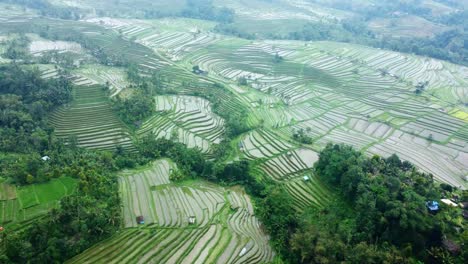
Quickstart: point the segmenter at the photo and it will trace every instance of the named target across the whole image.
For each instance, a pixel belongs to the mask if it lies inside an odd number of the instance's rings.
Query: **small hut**
[[[238,145],[238,146],[241,152],[242,151],[244,150],[244,146],[243,142],[239,142]]]
[[[449,199],[441,199],[441,202],[449,206],[454,207],[458,207],[458,205],[456,203]]]
[[[144,224],[145,224],[144,217],[142,216],[137,216],[136,219],[137,223],[141,225]]]
[[[196,217],[194,216],[189,216],[188,221],[188,222],[190,225],[194,225],[196,222]]]
[[[308,175],[304,175],[306,176],[303,176],[303,181],[306,182],[310,181],[310,177]]]

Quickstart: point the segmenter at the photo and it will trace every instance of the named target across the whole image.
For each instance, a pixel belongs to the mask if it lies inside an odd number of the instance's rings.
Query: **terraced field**
[[[141,21],[113,19],[103,25],[115,29],[128,38],[132,38],[137,42],[154,50],[169,61],[169,68],[182,74],[188,81],[173,83],[166,81],[162,83],[175,87],[188,83],[191,77],[180,70],[182,66],[190,73],[192,65],[197,65],[209,74],[204,79],[225,82],[238,102],[249,109],[249,124],[254,126],[261,122],[265,129],[280,137],[278,145],[284,141],[289,142],[293,133],[302,129],[313,140],[312,149],[318,151],[329,142],[349,144],[368,153],[386,156],[395,153],[403,156],[425,171],[434,174],[435,178],[453,185],[467,187],[464,179],[468,174],[465,163],[467,152],[467,124],[465,120],[468,72],[467,68],[432,59],[354,45],[329,42],[267,41],[252,42],[221,36],[213,36],[213,41],[206,42],[202,39],[182,37],[191,33],[174,26],[159,29]],[[300,147],[295,144],[265,156],[265,148],[276,139],[269,138],[266,143],[255,143],[256,147],[243,151],[246,158],[264,158],[269,159],[260,168],[274,179],[288,179],[289,175],[293,178],[312,167],[313,158],[305,162],[287,160],[295,157],[294,150]],[[164,123],[163,118],[158,116],[145,124],[144,132],[152,130],[161,137],[167,137],[177,122]],[[208,144],[179,129],[178,138],[190,146],[199,145],[206,153]],[[422,83],[426,85],[422,95],[415,95],[416,86]],[[444,165],[435,165],[433,160],[445,160]],[[241,79],[246,79],[247,85],[235,85]],[[215,35],[205,28],[201,34]],[[276,54],[284,59],[279,62],[274,61]],[[417,154],[406,155],[416,148]]]
[[[111,67],[99,65],[86,65],[85,67],[81,67],[72,73],[85,78],[92,81],[97,84],[104,85],[109,85],[110,92],[111,97],[115,96],[131,84],[126,80],[126,74],[124,69],[115,67]]]
[[[151,134],[158,138],[166,138],[181,142],[192,148],[198,148],[209,158],[213,158],[212,146],[221,142],[225,135],[225,120],[212,112],[212,105],[221,106],[221,111],[245,111],[251,130],[232,140],[236,150],[228,160],[256,160],[254,172],[284,187],[294,199],[293,206],[298,212],[310,207],[325,208],[335,199],[332,191],[311,170],[320,150],[329,142],[349,144],[369,155],[389,156],[395,153],[442,182],[463,188],[468,188],[468,68],[433,59],[349,44],[330,42],[271,41],[265,40],[253,41],[220,35],[214,32],[215,23],[189,19],[168,19],[147,20],[104,18],[99,17],[80,21],[67,21],[40,19],[29,13],[31,20],[16,18],[20,10],[14,9],[9,13],[0,8],[0,34],[4,25],[21,28],[28,25],[50,26],[54,34],[63,34],[72,28],[109,54],[114,54],[126,64],[136,64],[142,76],[159,76],[158,91],[178,94],[156,96],[156,114],[144,121],[140,128],[132,135],[111,109],[109,97],[117,95],[129,85],[124,68],[116,67],[111,61],[106,65],[88,64],[72,71],[75,88],[73,102],[55,111],[50,117],[57,136],[67,140],[75,138],[79,146],[99,150],[115,150],[118,145],[133,152],[132,136],[139,138]],[[157,160],[149,167],[119,173],[119,181],[124,227],[122,231],[72,259],[69,263],[261,263],[272,261],[275,255],[257,218],[250,197],[237,188],[228,189],[199,180],[172,182],[169,175],[178,168],[169,160]],[[214,1],[216,5],[234,7],[240,19],[236,23],[261,23],[276,20],[278,24],[301,21],[339,20],[349,18],[352,14],[321,7],[319,3],[291,0],[280,0],[289,7],[281,10],[275,1],[268,3],[256,1]],[[27,222],[57,205],[58,198],[70,193],[75,183],[64,178],[50,182],[54,194],[46,192],[38,185],[28,189],[18,189],[0,183],[0,224]],[[88,52],[75,43],[38,40],[32,43],[31,52],[38,55],[46,51]],[[42,78],[55,78],[60,70],[54,65],[38,65],[43,73]],[[312,144],[302,144],[293,138],[299,130],[311,139]],[[205,73],[193,74],[193,66],[199,66]],[[415,93],[417,85],[425,87],[419,95]],[[138,215],[144,218],[145,224],[136,223]],[[93,8],[87,0],[86,7]],[[192,216],[196,223],[189,223]],[[8,61],[0,58],[0,63]]]
[[[124,205],[123,210],[126,229],[113,237],[91,248],[67,263],[102,263],[106,262],[119,263],[251,263],[267,262],[273,260],[274,254],[268,243],[268,238],[261,230],[260,224],[254,215],[253,207],[248,196],[239,189],[227,190],[205,182],[172,183],[169,179],[170,172],[177,168],[168,160],[157,160],[151,167],[136,171],[125,171],[120,177],[120,189]],[[144,216],[145,225],[137,225],[135,218],[140,215]],[[187,219],[193,215],[196,219],[195,224],[189,224]]]
[[[224,6],[233,9],[240,18],[259,20],[306,20],[313,21],[337,19],[343,19],[351,16],[352,14],[344,11],[326,8],[321,5],[306,1],[291,0],[269,1],[265,2],[260,0],[248,1],[242,1],[228,0],[226,1],[216,0],[215,4],[219,6]]]
[[[67,140],[71,138],[76,138],[78,146],[94,149],[107,150],[114,150],[118,145],[131,152],[135,149],[125,126],[118,118],[112,109],[104,86],[97,85],[85,78],[73,80],[77,85],[74,90],[74,99],[70,105],[62,107],[55,111],[50,117],[50,122],[55,126],[55,134],[59,137]]]
[[[196,147],[205,153],[209,153],[211,144],[219,144],[223,137],[224,129],[224,121],[218,116],[211,111],[211,107],[209,101],[198,97],[188,96],[155,96],[157,113],[143,124],[137,133],[140,136],[150,133],[154,134],[157,138],[173,138],[185,144],[189,147]]]
[[[61,53],[65,52],[80,53],[82,52],[82,46],[77,43],[61,41],[38,40],[35,40],[31,42],[30,47],[30,51],[33,56],[39,56],[45,52],[55,51],[56,52]]]
[[[197,20],[175,20],[167,19],[152,21],[111,19],[109,18],[100,18],[98,19],[89,19],[88,22],[102,24],[109,28],[114,30],[126,38],[163,53],[172,61],[178,61],[187,54],[193,52],[209,45],[224,37],[211,33],[208,30],[215,26],[207,22],[201,22]],[[174,28],[178,29],[175,32]]]
[[[464,178],[468,173],[465,160],[467,155],[468,125],[464,119],[455,116],[463,117],[468,90],[466,84],[467,68],[431,59],[351,45],[325,42],[309,43],[285,41],[266,41],[247,44],[236,42],[228,49],[216,44],[210,48],[211,53],[200,51],[188,58],[195,64],[228,81],[235,81],[245,77],[249,88],[268,95],[268,101],[259,103],[259,96],[251,96],[254,92],[244,91],[238,95],[253,106],[252,120],[262,120],[267,130],[275,130],[283,138],[290,138],[295,131],[303,130],[313,139],[312,148],[318,150],[329,142],[349,144],[370,154],[388,155],[396,153],[416,164],[425,171],[433,174],[438,179],[456,186],[467,187]],[[420,83],[427,83],[426,90],[419,96],[415,94],[415,86]],[[248,150],[259,158],[264,146],[257,143],[258,149]],[[283,171],[287,173],[303,169],[291,164]],[[285,61],[275,63],[273,59],[276,54],[283,57]],[[280,177],[277,169],[268,174]],[[436,160],[444,160],[444,165],[436,165]],[[279,158],[274,157],[272,162],[279,162]]]

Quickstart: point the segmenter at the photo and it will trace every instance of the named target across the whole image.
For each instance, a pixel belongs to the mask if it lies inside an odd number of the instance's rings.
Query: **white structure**
[[[441,203],[442,202],[447,205],[450,206],[455,207],[459,206],[457,204],[452,201],[448,199],[441,199]]]
[[[247,249],[245,246],[241,251],[239,255],[239,257],[243,257],[241,256],[245,255],[246,251],[247,253]]]

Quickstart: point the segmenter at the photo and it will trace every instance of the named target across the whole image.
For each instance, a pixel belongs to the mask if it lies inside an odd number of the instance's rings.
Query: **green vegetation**
[[[467,227],[459,205],[451,207],[444,204],[467,202],[467,150],[467,67],[439,60],[385,49],[424,54],[463,64],[462,5],[448,1],[395,1],[387,4],[370,1],[215,0],[211,1],[161,0],[77,1],[51,0],[43,1],[2,1],[0,11],[0,202],[0,263],[99,263],[103,262],[170,263],[349,263],[465,263]],[[428,201],[440,201],[438,214],[430,214],[425,206]],[[381,48],[370,48],[353,42]]]
[[[11,40],[8,40],[6,44],[6,50],[4,54],[5,57],[14,60],[19,60],[17,59],[27,60],[29,57],[28,46],[29,48],[30,41],[25,35],[21,34],[18,38],[15,38]]]
[[[17,188],[15,186],[8,184],[2,184],[2,191],[10,195],[0,198],[0,207],[2,208],[0,218],[0,223],[6,226],[7,229],[23,228],[28,225],[30,221],[47,214],[50,210],[59,207],[58,201],[63,197],[72,194],[76,188],[77,182],[75,179],[67,177],[62,177],[57,179],[53,179],[48,182],[35,185],[29,185]]]
[[[465,29],[468,21],[466,11],[454,11],[441,15],[436,12],[438,8],[430,7],[429,1],[401,1],[362,3],[358,1],[325,1],[317,0],[310,3],[310,8],[333,8],[336,12],[343,11],[348,13],[344,19],[334,20],[323,16],[320,21],[309,21],[292,17],[281,22],[276,25],[277,21],[272,17],[265,21],[256,21],[254,15],[248,20],[236,17],[232,23],[221,24],[216,27],[217,31],[222,33],[250,39],[261,37],[273,39],[290,39],[310,41],[328,40],[361,44],[391,50],[428,56],[449,61],[460,64],[468,65],[467,57],[467,50],[462,43],[468,38]],[[418,36],[418,31],[425,30],[417,26],[418,18],[435,29],[437,25],[443,25],[443,29],[435,32],[429,32],[424,36]],[[377,23],[379,19],[391,19],[388,29],[382,30],[382,26],[371,27],[373,23]],[[402,25],[403,32],[415,24],[414,29],[411,33],[398,38],[398,23],[406,23]],[[272,7],[294,10],[294,7],[284,3],[272,3]],[[304,15],[313,15],[305,12]],[[353,17],[348,15],[354,13]]]
[[[46,0],[1,0],[0,2],[15,4],[24,6],[29,8],[36,9],[40,12],[41,15],[64,19],[72,19],[77,20],[80,16],[81,10],[74,8],[69,7],[57,6],[51,4]]]
[[[439,200],[442,190],[433,181],[431,176],[417,171],[410,163],[401,161],[394,155],[386,159],[378,157],[367,158],[347,146],[329,144],[320,154],[320,158],[314,168],[319,177],[338,189],[346,203],[338,203],[322,210],[310,209],[297,217],[286,206],[291,199],[282,189],[275,188],[268,192],[263,202],[265,206],[259,206],[261,220],[272,233],[276,247],[294,263],[337,262],[345,261],[354,263],[365,262],[381,263],[385,262],[412,263],[417,259],[428,262],[450,261],[452,263],[464,263],[467,257],[465,253],[457,256],[450,256],[441,245],[445,236],[451,238],[459,232],[466,232],[466,228],[457,232],[452,223],[445,222],[446,217],[452,214],[452,209],[444,206],[438,214],[430,214],[425,205],[426,201]],[[464,243],[460,239],[457,243]]]
[[[1,67],[2,131],[2,142],[0,159],[2,174],[8,181],[21,185],[48,181],[52,178],[59,178],[48,183],[17,188],[16,193],[17,197],[9,197],[2,201],[2,213],[5,207],[10,215],[2,216],[2,224],[10,222],[8,234],[4,235],[2,245],[4,249],[2,260],[22,263],[28,261],[39,263],[63,261],[77,254],[96,242],[110,235],[120,227],[120,207],[117,180],[113,171],[147,161],[144,157],[124,153],[96,152],[77,148],[73,141],[66,145],[56,137],[47,123],[47,113],[70,100],[72,91],[72,86],[66,77],[47,80],[41,79],[38,70],[28,70],[18,65],[10,65]],[[77,190],[73,191],[75,182],[61,176],[74,177],[78,182]],[[21,227],[19,231],[14,230]]]
[[[208,20],[213,20],[218,22],[225,23],[232,22],[234,14],[233,10],[226,8],[218,8],[213,5],[212,0],[187,0],[187,5],[183,11],[182,11],[181,15],[185,17],[201,19]]]
[[[293,134],[293,138],[299,142],[303,143],[304,144],[311,144],[313,143],[312,138],[308,136],[304,130],[305,129],[300,129],[295,133]]]
[[[50,164],[42,161],[40,156],[48,151],[56,150],[60,144],[53,135],[51,127],[47,124],[46,113],[67,102],[71,99],[71,84],[63,74],[54,80],[44,80],[40,78],[40,72],[36,69],[28,70],[14,64],[0,67],[0,108],[2,112],[0,119],[0,134],[2,139],[0,143],[0,151],[4,152],[24,154],[28,155],[13,156],[5,155],[0,156],[0,162],[3,174],[19,185],[34,182],[42,182],[58,176],[55,170],[59,164],[54,161]]]
[[[154,98],[148,97],[143,91],[137,91],[131,94],[130,98],[121,99],[118,95],[113,103],[113,110],[119,115],[122,120],[128,124],[132,125],[136,125],[141,124],[142,121],[153,114],[155,110],[155,103]]]

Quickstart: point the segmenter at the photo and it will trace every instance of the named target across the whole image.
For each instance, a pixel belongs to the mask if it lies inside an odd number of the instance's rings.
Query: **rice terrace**
[[[467,263],[468,259],[468,22],[468,2],[447,0],[392,1],[338,0],[102,0],[0,0],[0,263],[382,263]]]

